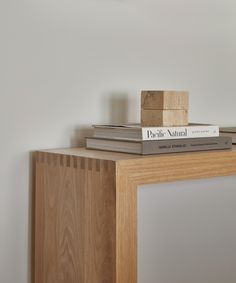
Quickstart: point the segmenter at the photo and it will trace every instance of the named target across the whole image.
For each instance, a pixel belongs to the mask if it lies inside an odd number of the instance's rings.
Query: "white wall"
[[[164,184],[139,186],[138,195],[138,283],[223,283],[236,283],[236,245],[235,241],[236,237],[236,227],[235,223],[236,205],[236,192],[235,188],[236,180],[236,176],[228,176],[208,179],[181,181]]]
[[[219,1],[211,0],[182,0],[176,1],[158,0],[0,0],[0,7],[0,127],[1,131],[0,150],[0,283],[26,283],[28,278],[30,181],[29,172],[29,152],[36,149],[76,145],[81,137],[89,133],[85,129],[89,124],[124,120],[135,121],[139,119],[139,98],[141,89],[185,89],[191,92],[191,106],[190,117],[192,121],[232,124],[236,123],[235,104],[236,87],[234,77],[234,71],[236,67],[235,51],[236,43],[236,2],[232,0]]]

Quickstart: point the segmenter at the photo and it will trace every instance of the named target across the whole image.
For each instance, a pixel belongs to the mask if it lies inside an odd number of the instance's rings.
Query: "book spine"
[[[161,141],[151,142],[149,141],[143,142],[142,154],[148,154],[169,153],[173,153],[191,151],[215,150],[218,149],[231,149],[232,147],[232,139],[229,137],[212,137],[210,138],[198,138],[196,139],[178,140]]]
[[[142,140],[146,141],[150,140],[162,140],[175,139],[196,138],[217,137],[219,136],[219,127],[217,126],[188,126],[186,127],[148,127],[142,128]]]

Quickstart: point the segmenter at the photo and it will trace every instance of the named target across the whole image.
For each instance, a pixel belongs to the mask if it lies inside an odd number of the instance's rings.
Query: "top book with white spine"
[[[177,139],[194,138],[219,137],[219,126],[215,125],[201,124],[194,124],[192,123],[187,126],[173,127],[141,127],[140,124],[133,124],[111,125],[93,125],[94,129],[94,137],[101,138],[113,139],[136,140],[144,141],[147,140],[160,140]]]

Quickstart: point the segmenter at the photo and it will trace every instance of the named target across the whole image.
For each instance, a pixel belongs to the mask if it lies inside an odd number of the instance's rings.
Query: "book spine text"
[[[142,140],[161,140],[174,139],[195,138],[211,137],[215,137],[219,136],[219,127],[217,126],[190,126],[186,127],[148,127],[142,128]]]

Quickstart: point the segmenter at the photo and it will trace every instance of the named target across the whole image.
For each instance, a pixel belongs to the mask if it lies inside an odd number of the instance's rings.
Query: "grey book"
[[[224,127],[220,128],[220,135],[223,136],[228,136],[232,137],[232,140],[233,144],[236,144],[236,127]]]
[[[92,137],[88,137],[90,138],[86,138],[86,147],[89,149],[95,149],[111,151],[129,153],[146,155],[166,153],[172,153],[192,151],[220,150],[232,148],[232,137],[219,137],[203,138],[181,139],[169,140],[149,141],[121,140],[111,139],[107,139]]]

